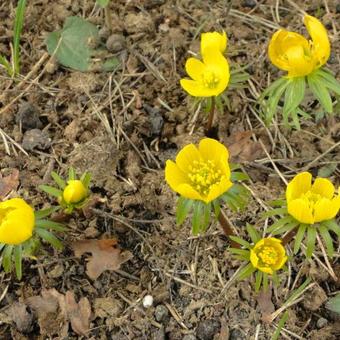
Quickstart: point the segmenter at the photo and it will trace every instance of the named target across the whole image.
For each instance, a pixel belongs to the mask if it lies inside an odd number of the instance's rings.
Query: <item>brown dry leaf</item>
[[[64,296],[58,292],[54,288],[49,290],[43,290],[40,296],[33,296],[26,299],[27,304],[32,308],[37,316],[41,334],[48,336],[52,336],[56,334],[67,336],[68,330],[68,324],[66,315],[65,304],[65,300]]]
[[[122,264],[132,258],[132,254],[128,251],[121,252],[119,248],[112,247],[118,244],[116,239],[104,239],[102,240],[85,240],[77,241],[72,244],[73,249],[76,257],[81,257],[85,253],[91,253],[92,255],[87,264],[87,274],[90,278],[94,280],[98,278],[105,270],[118,270]]]
[[[91,307],[87,297],[82,297],[77,304],[75,300],[74,293],[70,291],[67,291],[65,296],[54,289],[43,290],[40,296],[35,296],[27,298],[27,304],[33,309],[37,316],[41,334],[52,336],[58,333],[62,338],[67,337],[69,321],[74,332],[75,332],[79,335],[85,335],[88,333],[89,329],[91,313]]]
[[[70,320],[73,331],[80,335],[86,335],[89,331],[90,325],[91,307],[89,301],[86,297],[82,297],[78,303],[76,303],[73,291],[67,291],[65,296],[66,310],[67,315],[69,320]]]
[[[25,304],[18,302],[16,302],[12,304],[7,312],[8,315],[15,324],[17,328],[20,332],[29,332],[32,330],[32,326],[33,316],[32,314],[28,312]]]
[[[6,176],[7,177],[2,177],[0,173],[0,200],[4,199],[6,195],[8,195],[11,191],[16,189],[18,187],[19,183],[19,172],[17,169],[13,169],[10,175]]]
[[[229,152],[230,156],[232,162],[236,162],[252,161],[260,157],[264,156],[264,152],[259,142],[255,142],[251,140],[252,131],[242,131],[236,132],[227,138],[226,143],[228,147]]]
[[[271,300],[272,294],[270,289],[267,289],[267,291],[262,291],[258,294],[257,299],[258,304],[262,315],[262,321],[269,323],[272,321],[271,318],[271,314],[275,311],[275,307]]]

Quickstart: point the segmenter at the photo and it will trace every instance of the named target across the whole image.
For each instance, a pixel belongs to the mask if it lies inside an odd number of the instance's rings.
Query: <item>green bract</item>
[[[307,76],[290,78],[282,77],[272,83],[262,94],[259,99],[259,100],[263,107],[263,114],[266,124],[269,125],[277,112],[280,111],[282,115],[283,121],[286,127],[294,126],[296,129],[300,129],[300,122],[299,117],[310,118],[310,114],[303,111],[300,106],[304,99],[306,90],[311,91],[313,95],[319,102],[324,111],[328,113],[333,113],[333,105],[331,95],[333,93],[338,96],[340,96],[340,84],[330,72],[324,68],[320,68],[313,72]],[[281,100],[283,104],[280,103]]]

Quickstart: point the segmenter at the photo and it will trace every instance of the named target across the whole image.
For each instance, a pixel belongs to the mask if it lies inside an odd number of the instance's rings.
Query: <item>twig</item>
[[[229,238],[231,237],[229,236],[236,236],[230,224],[230,223],[224,214],[223,211],[220,211],[218,218],[218,220],[222,228],[225,235]],[[240,245],[236,242],[230,239],[231,246],[234,248],[240,248]]]

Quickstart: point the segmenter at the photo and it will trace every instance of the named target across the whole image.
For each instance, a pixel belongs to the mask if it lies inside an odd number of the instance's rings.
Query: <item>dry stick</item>
[[[211,97],[211,105],[208,120],[206,127],[206,131],[205,134],[209,136],[211,131],[214,117],[215,111],[215,107],[216,105],[215,100],[215,96]]]
[[[295,228],[293,229],[282,238],[282,245],[284,246],[288,244],[293,238],[296,234],[297,230],[297,228]]]
[[[231,236],[236,236],[228,220],[222,211],[219,212],[218,219],[220,224],[222,228],[224,233],[230,240],[231,246],[234,248],[240,248],[240,245],[236,242],[230,239],[230,235]]]

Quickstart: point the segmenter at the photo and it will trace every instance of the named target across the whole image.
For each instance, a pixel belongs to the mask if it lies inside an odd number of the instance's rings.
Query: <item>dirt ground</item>
[[[204,236],[192,237],[189,221],[180,228],[175,225],[175,195],[164,182],[164,164],[167,159],[173,159],[180,148],[203,137],[206,114],[198,112],[179,85],[179,79],[185,75],[184,66],[186,58],[199,50],[199,35],[203,31],[226,30],[228,37],[227,56],[232,68],[245,65],[251,78],[244,88],[228,89],[229,106],[214,119],[219,140],[231,149],[233,161],[239,162],[250,177],[251,198],[247,209],[239,215],[226,210],[231,221],[242,237],[247,221],[261,230],[269,222],[259,218],[269,200],[283,196],[285,186],[281,176],[288,180],[302,170],[329,177],[338,186],[340,181],[340,119],[336,117],[315,118],[321,111],[317,102],[308,97],[304,105],[314,118],[303,122],[300,131],[284,129],[279,118],[271,128],[264,127],[256,100],[258,95],[280,72],[269,63],[266,51],[271,34],[280,26],[306,34],[298,8],[320,18],[328,30],[332,48],[328,66],[340,80],[340,7],[336,0],[288,1],[233,1],[232,8],[225,0],[111,0],[112,33],[104,29],[104,11],[94,8],[94,0],[28,0],[21,46],[22,76],[14,81],[0,68],[0,166],[3,176],[13,169],[20,170],[20,187],[12,196],[19,195],[36,207],[45,207],[56,202],[38,189],[39,184],[52,184],[50,174],[53,169],[64,176],[71,165],[80,173],[87,170],[93,174],[92,191],[99,198],[92,216],[74,215],[67,224],[70,230],[60,236],[66,245],[63,251],[55,251],[47,245],[37,260],[24,260],[22,281],[17,281],[14,276],[0,272],[0,339],[61,339],[59,318],[45,320],[45,327],[25,302],[30,297],[39,295],[43,289],[55,289],[62,294],[72,290],[77,301],[83,297],[88,299],[91,309],[89,339],[217,340],[270,339],[275,330],[280,317],[270,324],[261,321],[261,310],[250,279],[238,283],[233,276],[240,263],[228,253],[229,242],[214,221]],[[288,295],[310,276],[315,282],[302,299],[288,309],[289,317],[279,339],[340,339],[340,317],[325,309],[325,301],[340,289],[339,242],[337,254],[330,263],[338,279],[333,279],[325,265],[321,250],[316,251],[316,257],[308,261],[301,256],[295,256],[288,271],[282,274],[280,286],[273,289],[272,306],[276,311],[286,300]],[[100,27],[104,45],[110,34],[115,34],[115,52],[122,63],[115,72],[76,72],[55,64],[47,54],[45,40],[47,33],[61,28],[65,19],[73,15],[82,16]],[[106,271],[96,280],[91,280],[86,273],[86,256],[76,258],[70,245],[74,240],[113,238],[117,238],[121,248],[132,253],[133,257],[117,271]],[[0,54],[9,57],[16,0],[1,0],[0,5]],[[68,339],[87,338],[76,333],[74,325],[68,329]],[[153,297],[153,306],[145,308],[142,301],[147,294]],[[15,312],[18,303],[22,303],[25,309]],[[17,320],[24,315],[24,323]]]

